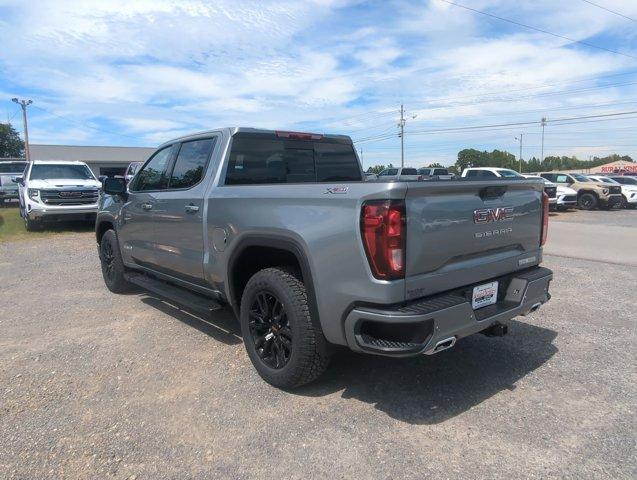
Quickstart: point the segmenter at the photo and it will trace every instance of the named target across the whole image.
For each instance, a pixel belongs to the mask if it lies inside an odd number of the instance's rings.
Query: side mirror
[[[123,195],[127,193],[126,181],[122,178],[108,177],[103,180],[103,192],[110,195]]]
[[[100,175],[98,178],[98,180],[102,183],[104,183],[104,180],[109,177],[105,176],[107,175]]]
[[[23,185],[24,179],[24,177],[22,176],[15,176],[10,179],[15,183],[22,185]]]

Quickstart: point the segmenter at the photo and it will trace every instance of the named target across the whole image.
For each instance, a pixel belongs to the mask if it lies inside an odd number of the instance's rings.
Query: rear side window
[[[448,175],[448,171],[445,169],[435,169],[434,171],[434,175]]]
[[[169,184],[169,189],[179,189],[188,188],[198,183],[202,179],[204,171],[214,144],[214,138],[184,142],[181,146],[174,165]]]
[[[414,168],[403,168],[401,172],[401,175],[416,175],[418,174],[416,169]]]
[[[480,178],[492,178],[497,176],[493,173],[493,172],[486,170],[469,170],[467,174],[467,177]]]
[[[321,142],[297,141],[293,140],[264,138],[237,135],[233,139],[226,175],[225,184],[230,185],[297,183],[339,181],[362,181],[362,177],[352,145]]]
[[[135,177],[136,183],[133,189],[138,191],[153,190],[158,190],[165,189],[168,184],[168,175],[167,170],[169,166],[172,155],[173,146],[169,146],[155,153],[148,163],[145,165]]]

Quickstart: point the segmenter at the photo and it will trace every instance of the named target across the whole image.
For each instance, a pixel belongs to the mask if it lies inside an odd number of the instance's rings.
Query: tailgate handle
[[[507,190],[507,186],[489,186],[481,189],[479,193],[480,198],[484,201],[485,200],[489,200],[496,199],[502,197]]]

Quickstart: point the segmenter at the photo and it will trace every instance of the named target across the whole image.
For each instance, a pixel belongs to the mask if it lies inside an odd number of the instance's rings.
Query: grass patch
[[[11,241],[18,241],[27,239],[47,237],[54,235],[58,235],[73,232],[86,232],[94,230],[93,224],[89,222],[60,222],[45,224],[42,230],[34,232],[27,232],[24,221],[19,214],[19,208],[15,207],[0,208],[0,243]]]

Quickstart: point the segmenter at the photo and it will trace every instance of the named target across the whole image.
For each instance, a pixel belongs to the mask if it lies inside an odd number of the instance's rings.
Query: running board
[[[222,305],[213,299],[190,291],[183,288],[154,278],[147,275],[135,273],[127,273],[125,277],[127,281],[168,300],[196,311],[207,315],[214,311],[222,309]]]

